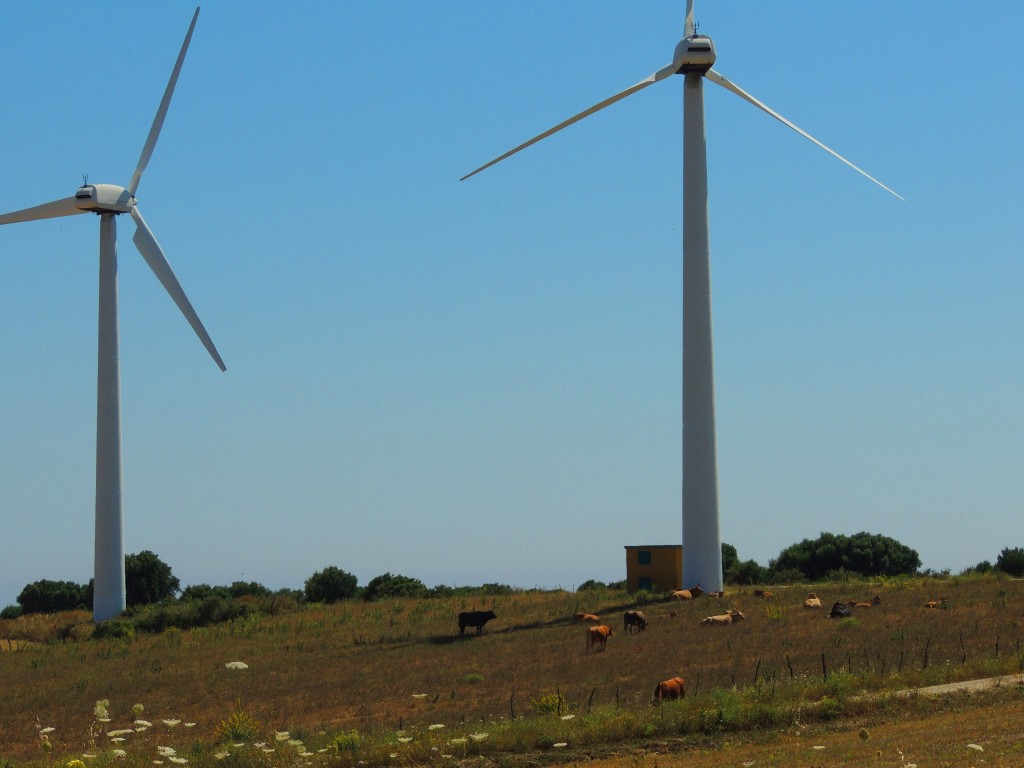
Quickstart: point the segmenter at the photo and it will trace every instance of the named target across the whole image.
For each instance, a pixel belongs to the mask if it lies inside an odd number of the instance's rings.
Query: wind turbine
[[[721,591],[723,581],[719,517],[713,367],[706,152],[703,89],[705,79],[734,93],[803,136],[901,200],[901,196],[773,110],[713,69],[717,54],[711,38],[698,34],[694,21],[693,0],[687,0],[683,39],[677,44],[671,63],[630,87],[594,105],[481,166],[460,179],[466,179],[582,119],[676,73],[684,76],[683,251],[683,489],[682,513],[684,554],[682,586],[699,584],[709,591]]]
[[[135,170],[126,187],[109,184],[83,184],[73,196],[0,216],[0,225],[93,212],[100,217],[100,242],[96,459],[94,621],[103,621],[120,615],[126,607],[123,530],[120,405],[119,345],[117,283],[116,216],[129,213],[137,227],[132,241],[222,371],[227,369],[171,268],[161,248],[139,210],[135,194],[156,145],[199,14],[197,7]]]

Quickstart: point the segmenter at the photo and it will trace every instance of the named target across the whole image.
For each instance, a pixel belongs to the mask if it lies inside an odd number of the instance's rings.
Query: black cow
[[[638,627],[638,631],[643,631],[647,625],[647,620],[645,614],[641,611],[626,611],[624,614],[624,632],[631,633],[634,627]]]
[[[458,618],[460,635],[464,635],[466,626],[475,627],[477,631],[477,635],[480,635],[484,626],[488,621],[497,618],[493,611],[472,611],[459,613]]]
[[[829,618],[846,618],[852,616],[852,611],[849,606],[841,602],[835,602],[832,607]]]

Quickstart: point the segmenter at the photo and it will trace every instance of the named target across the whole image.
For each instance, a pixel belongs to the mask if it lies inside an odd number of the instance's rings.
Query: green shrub
[[[136,633],[134,625],[127,620],[119,619],[114,619],[97,624],[93,637],[99,639],[109,639],[116,640],[131,641],[135,639]]]
[[[219,740],[225,742],[247,742],[255,740],[262,732],[262,725],[255,717],[243,710],[239,700],[234,710],[217,726],[216,733]]]
[[[462,682],[473,684],[480,683],[484,681],[484,675],[477,673],[470,673],[462,676]]]
[[[342,732],[336,735],[332,741],[331,746],[335,752],[354,752],[359,750],[362,744],[361,736],[357,730],[352,730],[347,732]]]
[[[550,693],[532,701],[531,705],[535,713],[540,714],[560,714],[565,706],[563,697],[558,693]]]

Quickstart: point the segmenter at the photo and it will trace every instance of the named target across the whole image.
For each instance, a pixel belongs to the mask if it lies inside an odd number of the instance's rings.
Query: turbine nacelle
[[[75,205],[78,209],[98,213],[130,213],[135,205],[134,196],[125,188],[117,185],[105,184],[85,184],[77,190],[74,197]]]
[[[691,72],[706,73],[714,64],[716,60],[716,54],[714,44],[708,36],[694,34],[686,37],[677,44],[673,58],[673,66],[677,66],[676,72],[680,74],[686,74]]]

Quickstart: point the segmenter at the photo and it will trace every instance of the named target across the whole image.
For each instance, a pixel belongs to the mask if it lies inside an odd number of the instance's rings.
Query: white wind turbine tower
[[[712,69],[716,59],[715,47],[709,36],[696,34],[692,0],[687,1],[683,39],[676,46],[672,62],[638,83],[598,103],[467,174],[467,178],[586,117],[653,84],[676,74],[684,75],[683,344],[683,500],[682,505],[684,554],[683,586],[699,584],[709,591],[721,591],[723,581],[719,519],[713,368],[706,150],[703,93],[704,78],[729,90],[808,139],[895,196],[902,197]]]
[[[100,217],[100,243],[96,463],[94,621],[103,621],[119,615],[125,608],[125,587],[122,492],[119,351],[117,288],[116,216],[129,213],[137,226],[133,241],[142,256],[185,317],[221,370],[226,370],[225,365],[173,272],[161,248],[139,210],[135,194],[154,149],[200,12],[197,7],[136,168],[127,187],[108,184],[83,184],[73,196],[0,216],[0,225],[93,212]]]

